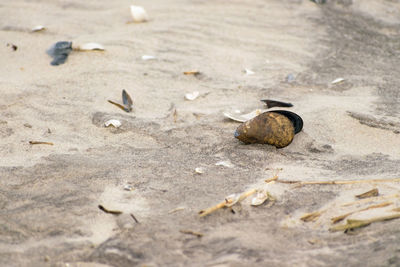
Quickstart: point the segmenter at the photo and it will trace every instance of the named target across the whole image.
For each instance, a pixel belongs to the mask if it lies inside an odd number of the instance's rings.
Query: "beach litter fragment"
[[[233,165],[230,160],[225,160],[227,161],[219,161],[216,163],[214,164],[217,166],[221,166],[229,168],[233,168],[234,167],[234,163]]]
[[[330,83],[333,84],[337,84],[342,82],[346,79],[342,78],[338,78],[334,80]]]
[[[379,192],[377,188],[375,188],[373,189],[368,191],[364,193],[357,195],[356,194],[356,198],[362,199],[372,197],[378,196],[379,194]]]
[[[127,92],[123,88],[122,95],[123,105],[120,104],[110,100],[107,101],[112,104],[113,104],[128,113],[132,111],[132,108],[133,102],[131,98]]]
[[[143,61],[144,59],[144,61],[156,59],[156,57],[151,55],[144,55],[140,58],[142,58]]]
[[[199,95],[200,93],[197,91],[195,91],[191,93],[186,93],[184,97],[185,97],[186,100],[191,101],[195,100]]]
[[[203,217],[212,213],[222,208],[227,207],[231,207],[235,204],[240,202],[249,196],[257,192],[257,190],[256,189],[252,189],[250,190],[245,192],[241,194],[232,194],[225,198],[225,200],[221,202],[216,205],[211,207],[204,210],[199,211],[199,213],[198,213],[200,217]]]
[[[98,208],[104,212],[109,214],[118,215],[122,214],[124,212],[116,210],[111,210],[107,209],[103,206],[102,205],[98,205]]]
[[[44,31],[46,28],[45,27],[41,25],[38,25],[36,26],[31,29],[31,32],[37,32]]]
[[[29,141],[29,144],[34,145],[42,144],[47,145],[55,145],[51,142],[47,142],[39,141]]]
[[[133,21],[133,22],[138,23],[144,22],[148,21],[148,17],[147,13],[143,7],[139,6],[131,5],[130,8],[131,14]]]
[[[277,148],[282,148],[288,146],[292,141],[295,135],[301,131],[303,127],[303,121],[301,117],[293,112],[282,110],[273,110],[275,111],[265,112],[241,124],[234,133],[234,137],[247,144],[257,143],[262,144],[267,144],[275,146]]]
[[[267,108],[278,107],[293,107],[293,104],[285,102],[278,101],[274,100],[267,99],[263,99],[259,101],[266,103],[265,104],[267,105]]]
[[[190,230],[180,230],[181,233],[186,234],[193,235],[199,238],[203,236],[204,236],[204,234]]]
[[[68,57],[68,56],[72,50],[72,42],[64,41],[59,41],[51,46],[47,51],[47,54],[53,58],[53,60],[50,64],[54,66],[57,66],[65,63]]]
[[[223,114],[225,117],[237,122],[244,122],[249,120],[267,111],[268,110],[259,109],[258,109],[246,114],[241,114],[239,110],[239,112],[223,112]]]
[[[121,126],[121,122],[120,121],[115,119],[112,119],[107,121],[104,124],[105,127],[114,126],[112,127],[119,128]]]

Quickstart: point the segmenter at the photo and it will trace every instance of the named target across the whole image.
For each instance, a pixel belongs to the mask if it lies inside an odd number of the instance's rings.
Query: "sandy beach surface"
[[[400,42],[400,2],[385,0],[328,0],[325,5],[303,0],[203,0],[138,1],[15,0],[0,2],[0,154],[0,266],[78,266],[82,267],[119,266],[400,266],[400,219],[373,223],[357,230],[332,232],[331,227],[346,224],[346,219],[366,220],[399,214],[400,182],[373,182],[333,185],[303,185],[285,184],[278,181],[343,181],[400,178]],[[245,113],[266,107],[259,101],[266,98],[290,102],[295,106],[287,109],[301,115],[305,126],[289,146],[280,149],[267,145],[244,145],[232,135],[240,123],[225,118],[223,113],[238,110]],[[70,41],[75,45],[95,42],[103,45],[106,51],[72,52],[64,65],[52,66],[46,50],[57,41]],[[250,205],[253,195],[230,208],[220,209],[205,217],[199,217],[198,212],[219,203],[231,194],[245,192],[252,189],[268,191],[275,199],[255,207]],[[149,22],[131,23],[130,7],[134,5],[144,6],[149,16]],[[122,103],[121,92],[124,88],[132,97],[134,110],[128,114],[106,100]],[[379,197],[356,203],[356,195],[378,188]],[[104,127],[104,121],[117,118],[122,124],[120,128]],[[319,216],[308,222],[301,220],[303,214],[319,211]],[[343,221],[333,225],[331,218],[354,211]],[[199,91],[199,97],[192,101],[185,100],[185,94]],[[99,204],[110,210],[122,211],[120,215],[109,214],[99,209]],[[29,141],[50,142],[54,145],[31,145]],[[198,70],[200,75],[183,75],[184,71]],[[30,32],[37,25],[46,26],[44,31]],[[277,174],[278,182],[264,182]],[[143,55],[155,56],[149,60],[142,59]],[[344,78],[342,82],[332,83],[337,78]],[[215,164],[223,160],[227,166]],[[295,80],[286,80],[290,73]]]

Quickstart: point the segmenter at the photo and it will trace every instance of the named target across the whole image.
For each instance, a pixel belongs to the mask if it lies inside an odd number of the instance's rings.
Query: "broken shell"
[[[331,84],[335,84],[343,82],[345,79],[340,77],[341,78],[338,78],[332,81]]]
[[[261,191],[263,192],[258,192],[256,196],[252,199],[251,204],[253,206],[258,206],[262,204],[267,200],[268,200],[270,196],[267,191]]]
[[[251,70],[246,68],[247,69],[244,69],[245,74],[247,75],[251,75],[255,74],[255,72]]]
[[[148,17],[147,13],[144,8],[140,6],[134,6],[133,4],[130,8],[131,10],[131,14],[134,22],[143,22],[148,21]]]
[[[285,147],[291,143],[295,134],[301,131],[303,124],[301,117],[292,112],[281,110],[276,111],[265,112],[250,120],[240,125],[235,132],[234,136],[238,139],[245,143],[254,143],[269,144],[279,148]]]
[[[185,94],[185,99],[190,101],[194,100],[198,97],[200,93],[197,91],[193,91],[195,92]]]
[[[205,172],[204,168],[198,167],[196,168],[195,169],[195,173],[199,174],[203,174]]]
[[[33,32],[36,32],[45,30],[46,28],[44,26],[40,25],[36,26],[30,30]]]
[[[222,166],[230,168],[233,168],[234,167],[234,163],[233,165],[230,160],[226,160],[228,161],[220,161],[214,164],[217,166]]]
[[[235,121],[240,122],[244,122],[249,120],[268,110],[257,109],[247,114],[240,114],[240,111],[238,112],[235,111],[234,113],[228,112],[224,112],[223,115],[228,118]]]
[[[101,44],[95,43],[85,43],[87,44],[79,45],[77,48],[77,50],[81,51],[85,51],[98,50],[103,51],[104,49],[104,48]]]
[[[104,123],[105,127],[114,126],[112,127],[119,128],[121,126],[121,122],[118,120],[113,119],[109,120]]]
[[[293,104],[279,101],[267,99],[262,99],[261,101],[265,103],[266,104],[268,108],[277,107],[293,107]]]

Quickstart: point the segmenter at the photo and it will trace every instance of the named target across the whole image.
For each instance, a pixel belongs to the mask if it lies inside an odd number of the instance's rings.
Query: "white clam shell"
[[[195,100],[199,95],[200,93],[197,91],[193,91],[195,92],[185,94],[185,99],[191,101]]]
[[[132,17],[134,22],[143,22],[148,21],[148,17],[147,13],[144,8],[140,6],[136,6],[132,5],[131,7],[130,5],[131,13]]]
[[[269,195],[268,192],[264,191],[260,192],[258,192],[256,196],[252,199],[251,204],[253,206],[258,206],[262,204],[267,200],[269,199]]]
[[[45,27],[41,25],[38,25],[31,29],[32,32],[36,32],[41,31],[47,29]]]
[[[87,44],[79,45],[78,49],[84,51],[96,50],[100,50],[103,51],[104,49],[104,48],[101,44],[95,43],[85,43]]]
[[[104,123],[105,127],[114,126],[112,127],[119,128],[121,126],[121,122],[118,120],[113,119],[109,120]]]
[[[339,77],[341,78],[338,78],[332,81],[331,84],[336,84],[344,81],[346,79]]]
[[[223,115],[228,118],[234,121],[240,122],[244,122],[249,120],[261,114],[262,113],[268,111],[265,109],[258,109],[246,114],[242,114],[235,112],[234,113],[230,112],[224,112]]]

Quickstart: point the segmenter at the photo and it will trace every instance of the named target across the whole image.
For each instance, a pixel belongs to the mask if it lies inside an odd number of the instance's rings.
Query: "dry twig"
[[[348,219],[346,224],[345,225],[341,225],[330,228],[330,231],[346,231],[367,226],[372,223],[390,220],[400,218],[400,213],[396,214],[387,216],[377,217],[371,219],[365,220],[352,220]]]
[[[51,142],[47,142],[37,141],[29,141],[29,144],[33,145],[40,144],[51,145],[55,145]]]
[[[365,208],[350,212],[336,217],[331,218],[332,223],[335,224],[343,220],[347,217],[355,213],[365,211],[371,209],[385,207],[390,205],[394,203],[392,202],[384,202],[379,204],[373,205],[371,205]]]
[[[205,235],[202,233],[197,232],[189,230],[180,230],[180,232],[184,234],[188,234],[196,236],[199,238]]]
[[[203,217],[214,212],[219,209],[226,207],[230,207],[236,203],[241,201],[253,194],[256,193],[257,190],[255,189],[251,189],[253,190],[250,190],[241,194],[237,200],[237,201],[232,200],[234,199],[226,199],[222,202],[214,206],[204,210],[201,210],[199,213],[200,217]]]

